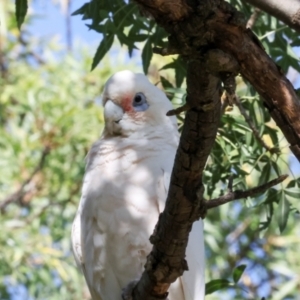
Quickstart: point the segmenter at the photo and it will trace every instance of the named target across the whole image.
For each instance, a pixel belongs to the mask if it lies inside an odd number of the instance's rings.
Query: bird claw
[[[133,291],[137,284],[139,280],[134,280],[130,282],[126,287],[122,289],[122,300],[133,300]]]

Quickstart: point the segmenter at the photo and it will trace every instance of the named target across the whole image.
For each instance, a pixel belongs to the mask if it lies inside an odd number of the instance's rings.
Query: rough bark
[[[202,174],[205,164],[214,142],[216,135],[221,113],[220,105],[220,80],[207,72],[205,64],[198,61],[189,61],[187,71],[187,101],[192,108],[187,112],[183,129],[175,161],[168,195],[164,212],[160,216],[156,229],[150,239],[154,246],[152,251],[147,260],[146,269],[139,284],[135,289],[134,299],[152,300],[153,299],[164,299],[170,284],[176,280],[187,268],[187,264],[185,260],[185,251],[190,230],[194,221],[200,218],[204,211],[202,193],[203,193],[202,178]],[[199,83],[201,83],[201,87],[199,90]]]
[[[170,285],[186,269],[185,252],[189,232],[193,222],[202,215],[205,210],[205,202],[202,198],[202,173],[208,156],[212,148],[216,133],[221,111],[220,106],[220,80],[235,75],[239,71],[254,87],[262,97],[272,116],[285,135],[295,156],[300,160],[300,104],[292,86],[278,67],[266,54],[259,41],[250,29],[246,29],[246,21],[240,13],[223,0],[203,0],[198,2],[194,0],[175,0],[171,1],[155,0],[135,0],[146,13],[151,14],[158,24],[165,28],[170,35],[168,44],[165,49],[158,51],[164,55],[171,53],[178,53],[188,62],[187,85],[187,112],[184,126],[173,169],[169,191],[165,209],[161,215],[155,231],[151,239],[153,250],[149,255],[142,278],[134,290],[134,299],[144,300],[165,299]]]
[[[225,12],[221,12],[220,18],[210,22],[210,28],[214,35],[214,41],[215,45],[227,53],[232,55],[238,62],[240,67],[240,74],[251,83],[262,98],[272,117],[285,136],[290,145],[290,149],[300,162],[300,102],[291,83],[285,76],[280,67],[276,65],[266,53],[254,34],[250,31],[230,24],[224,26],[219,22],[223,17],[223,23],[228,17]]]
[[[277,18],[295,30],[300,33],[300,1],[296,0],[243,0]]]

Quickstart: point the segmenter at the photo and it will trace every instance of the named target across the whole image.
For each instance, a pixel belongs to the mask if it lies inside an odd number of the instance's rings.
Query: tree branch
[[[168,116],[179,115],[181,113],[186,111],[190,109],[190,106],[186,103],[180,107],[177,108],[172,110],[168,111],[166,115]]]
[[[153,300],[166,299],[169,286],[186,270],[185,251],[190,230],[194,221],[203,216],[206,204],[203,195],[202,175],[208,155],[211,151],[215,138],[221,114],[220,99],[221,92],[220,77],[228,72],[230,77],[238,70],[254,87],[262,97],[272,116],[290,143],[292,151],[300,162],[300,103],[291,84],[277,66],[265,52],[260,42],[250,29],[246,29],[246,23],[243,15],[224,0],[166,0],[135,0],[143,10],[151,14],[155,21],[169,33],[169,45],[160,53],[165,54],[171,49],[176,49],[187,62],[187,104],[189,108],[187,112],[182,133],[173,168],[168,196],[165,208],[159,219],[154,232],[150,239],[153,248],[147,259],[145,269],[139,282],[133,292],[133,299]],[[219,62],[210,69],[204,56],[212,50],[223,50],[216,55],[227,58],[223,61],[231,61],[221,67]],[[229,197],[219,200],[225,202],[235,197],[249,195],[241,191],[231,192]],[[258,191],[259,187],[251,190],[250,194]],[[229,91],[231,86],[229,81]]]
[[[176,19],[174,14],[170,20],[164,13],[170,14],[172,7],[168,1],[162,8],[161,0],[153,0],[151,3],[152,8],[158,5],[156,10],[151,10],[152,15],[158,23],[162,26],[170,33],[169,41],[171,49],[180,49],[180,54],[189,58],[202,57],[211,49],[218,49],[231,56],[238,62],[240,72],[244,78],[250,82],[261,96],[272,117],[282,131],[290,145],[291,150],[300,162],[300,103],[293,87],[285,75],[266,53],[258,39],[251,30],[246,28],[246,22],[242,14],[228,3],[222,0],[203,0],[199,3],[196,1],[190,0],[185,3],[181,1],[179,7],[176,0],[172,1],[176,10],[180,7],[185,12],[189,12],[188,17]],[[136,0],[141,5],[145,2],[145,7],[147,7],[149,1],[143,0]],[[289,0],[289,5],[294,0]],[[188,7],[183,8],[184,5]]]
[[[39,161],[38,164],[28,178],[25,180],[17,191],[11,194],[4,199],[0,202],[0,210],[2,214],[5,213],[6,208],[10,203],[17,202],[22,203],[22,200],[25,195],[31,191],[26,190],[26,188],[30,183],[34,177],[43,167],[47,156],[50,152],[50,151],[49,147],[45,147],[43,150]]]
[[[43,58],[36,52],[32,51],[28,49],[28,42],[24,39],[23,35],[20,34],[19,39],[20,44],[24,46],[26,50],[26,54],[32,56],[38,64],[42,65],[46,63],[45,62]]]
[[[187,102],[191,109],[187,111],[184,126],[176,156],[171,178],[170,186],[165,208],[159,219],[157,226],[150,240],[153,245],[152,251],[148,257],[144,272],[140,281],[134,291],[134,299],[152,300],[157,299],[165,299],[169,286],[188,268],[185,259],[185,251],[188,240],[188,236],[194,221],[199,219],[203,206],[203,198],[202,173],[208,156],[214,143],[220,118],[220,80],[206,71],[206,65],[198,61],[189,61],[187,72]]]
[[[282,175],[277,178],[259,186],[245,191],[238,190],[234,191],[230,191],[226,194],[220,197],[216,198],[206,201],[206,205],[207,209],[210,209],[227,203],[235,200],[242,199],[264,193],[266,191],[272,187],[284,181],[288,176],[289,175]]]
[[[214,37],[214,41],[215,45],[227,53],[232,55],[238,62],[240,67],[240,71],[244,78],[250,82],[261,96],[272,117],[282,131],[290,145],[291,150],[300,163],[300,103],[293,87],[282,71],[271,59],[265,52],[256,36],[250,30],[246,30],[244,25],[233,24],[227,20],[230,9],[219,7],[218,16],[213,20],[208,21],[208,30],[211,30]],[[233,11],[230,12],[234,15]]]
[[[300,33],[300,1],[296,0],[243,0],[246,2],[260,9],[277,18],[295,30]]]

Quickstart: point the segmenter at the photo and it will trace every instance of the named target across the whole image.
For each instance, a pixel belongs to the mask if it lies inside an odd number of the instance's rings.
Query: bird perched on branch
[[[143,74],[135,74],[129,71],[121,71],[112,76],[106,84],[103,96],[105,127],[102,136],[92,147],[87,157],[87,163],[82,190],[82,195],[77,213],[72,227],[72,243],[74,255],[77,263],[83,272],[93,300],[121,300],[122,289],[126,287],[129,282],[139,279],[143,271],[146,258],[152,248],[149,239],[158,220],[159,215],[164,209],[168,188],[179,136],[175,117],[169,117],[165,114],[172,109],[172,105],[163,92],[149,82]],[[204,300],[204,259],[203,230],[202,219],[194,223],[190,236],[186,252],[189,270],[174,282],[169,289],[169,300]]]

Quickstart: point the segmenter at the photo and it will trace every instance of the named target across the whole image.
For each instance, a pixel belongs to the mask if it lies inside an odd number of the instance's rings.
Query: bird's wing
[[[199,221],[194,222],[192,229],[189,236],[189,239],[186,251],[186,257],[188,264],[189,271],[184,272],[182,278],[181,277],[185,296],[184,300],[203,300],[205,296],[205,281],[204,277],[205,267],[205,252],[204,247],[203,226],[203,222],[201,218]]]
[[[78,212],[73,223],[72,230],[72,244],[73,252],[77,265],[82,271],[87,283],[90,292],[93,300],[104,300],[99,296],[101,295],[97,294],[90,282],[90,281],[86,279],[89,277],[89,275],[85,266],[85,261],[82,252],[82,248],[81,227],[81,216],[80,212]]]
[[[146,259],[146,255],[150,252],[151,246],[149,242],[149,237],[158,218],[158,205],[154,182],[157,177],[150,172],[150,167],[156,166],[154,170],[158,169],[156,161],[142,161],[129,146],[125,152],[109,148],[108,143],[102,144],[102,155],[96,152],[95,147],[89,153],[87,169],[84,180],[78,213],[74,221],[72,241],[75,257],[83,272],[94,300],[121,300],[121,291],[131,280],[135,280],[141,275]],[[136,169],[131,161],[140,161]],[[140,151],[142,157],[144,151]],[[130,172],[132,167],[134,171]]]
[[[97,141],[92,147],[89,152],[86,159],[87,163],[82,188],[82,193],[77,213],[73,223],[71,241],[72,239],[72,246],[75,259],[77,264],[82,271],[87,283],[91,295],[93,300],[104,300],[104,298],[100,296],[100,289],[99,291],[100,281],[99,275],[105,266],[105,258],[103,258],[105,251],[104,247],[103,247],[105,236],[99,232],[99,227],[93,215],[94,204],[97,199],[94,199],[95,195],[94,193],[90,193],[92,187],[94,183],[93,180],[100,177],[96,167],[98,157],[97,152],[100,141]]]
[[[203,300],[205,293],[205,281],[204,277],[205,267],[205,255],[204,244],[203,227],[203,223],[202,219],[201,219],[193,224],[193,227],[189,236],[189,240],[186,251],[186,258],[188,263],[189,271],[184,272],[182,278],[181,276],[178,280],[182,283],[176,282],[171,285],[170,294],[171,300],[173,300],[174,297],[183,300]],[[163,182],[161,185],[159,199],[160,200],[159,205],[160,212],[162,212],[164,208],[170,181],[170,175],[172,168],[173,162],[171,161],[163,170]],[[180,294],[180,285],[182,290],[183,288],[184,298],[177,295]]]
[[[84,193],[89,184],[86,179],[83,185],[83,193],[81,198],[79,210],[73,223],[72,234],[72,240],[73,250],[76,261],[83,273],[85,278],[93,300],[119,300],[121,296],[121,287],[113,268],[110,267],[110,263],[107,259],[107,233],[105,229],[101,228],[101,220],[95,217],[94,210],[95,212],[94,203],[99,199],[91,193]]]

